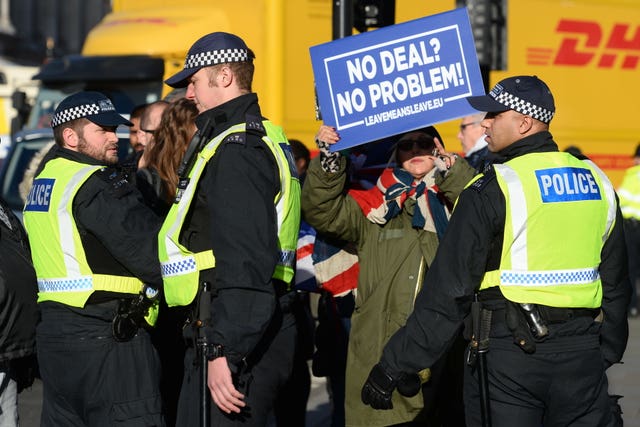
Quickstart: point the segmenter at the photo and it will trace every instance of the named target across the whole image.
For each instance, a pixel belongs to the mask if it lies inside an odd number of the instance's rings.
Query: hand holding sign
[[[322,125],[316,135],[316,140],[324,142],[328,144],[332,145],[338,142],[340,138],[334,127],[325,125]]]

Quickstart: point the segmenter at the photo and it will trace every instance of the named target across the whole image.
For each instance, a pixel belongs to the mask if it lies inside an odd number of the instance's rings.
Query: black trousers
[[[182,334],[187,314],[185,307],[168,307],[165,301],[161,299],[159,314],[155,327],[150,332],[151,340],[159,355],[161,364],[160,390],[164,407],[164,414],[167,427],[175,427],[178,400],[183,376],[183,366],[185,347]]]
[[[296,297],[293,302],[292,310],[296,323],[296,329],[297,333],[292,373],[289,379],[279,392],[274,407],[274,413],[277,427],[304,427],[306,422],[306,410],[311,388],[311,377],[308,362],[312,357],[314,347],[313,342],[314,320],[310,311],[308,293],[296,292]]]
[[[512,336],[492,337],[486,354],[492,427],[539,427],[546,426],[599,427],[616,425],[607,392],[608,384],[601,352],[598,346],[597,336],[561,337],[539,345],[535,353],[527,354],[514,344]],[[464,389],[465,411],[467,426],[481,426],[480,398],[478,382],[478,370],[466,367]]]
[[[239,391],[245,395],[246,408],[239,414],[227,414],[218,409],[208,393],[212,426],[218,427],[233,426],[266,426],[278,393],[289,379],[292,371],[296,339],[296,330],[295,319],[292,313],[288,312],[276,317],[268,329],[263,340],[249,357],[250,363],[234,379],[234,383]],[[200,365],[195,349],[191,346],[186,349],[184,364],[185,373],[180,394],[176,426],[200,426]]]
[[[43,403],[41,421],[41,427],[155,426],[164,426],[159,386],[160,372],[159,358],[146,331],[142,330],[129,342],[116,342],[112,337],[111,324],[118,303],[114,302],[90,305],[81,310],[54,303],[39,303],[42,317],[36,331],[36,339],[38,359],[43,386]]]

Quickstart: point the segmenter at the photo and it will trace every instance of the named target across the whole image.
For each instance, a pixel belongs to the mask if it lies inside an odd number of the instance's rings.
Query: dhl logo
[[[527,48],[527,64],[533,65],[585,66],[594,65],[600,68],[608,68],[619,67],[626,70],[633,70],[637,68],[640,61],[640,25],[634,27],[626,23],[614,23],[608,33],[597,21],[584,21],[568,19],[560,19],[555,31],[563,36],[558,49],[535,47]],[[615,65],[618,57],[622,58],[620,65]]]
[[[586,154],[588,158],[598,165],[601,169],[616,170],[625,170],[630,167],[634,165],[632,157],[628,155],[612,154]]]

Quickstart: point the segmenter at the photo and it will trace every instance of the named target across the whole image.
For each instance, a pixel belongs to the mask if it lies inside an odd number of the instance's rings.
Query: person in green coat
[[[404,325],[413,308],[414,302],[447,224],[454,202],[475,171],[465,160],[445,151],[435,128],[429,127],[399,135],[391,157],[397,166],[383,171],[375,187],[367,190],[345,192],[348,159],[337,152],[330,152],[329,147],[340,139],[334,128],[323,125],[315,137],[321,154],[311,161],[302,193],[303,216],[318,232],[357,244],[360,268],[347,357],[345,410],[347,426],[388,426],[397,425],[430,426],[441,425],[436,402],[444,384],[451,385],[452,377],[443,378],[446,360],[420,374],[421,389],[417,395],[410,397],[394,394],[392,411],[376,411],[360,402],[361,386],[381,356],[383,347],[394,332]],[[463,362],[461,350],[453,368],[461,383]],[[462,408],[462,396],[458,395],[458,407]],[[461,408],[459,419],[464,419]]]

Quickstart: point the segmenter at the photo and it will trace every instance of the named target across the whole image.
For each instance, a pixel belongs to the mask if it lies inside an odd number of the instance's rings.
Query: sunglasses
[[[412,151],[414,144],[417,145],[418,149],[428,151],[432,151],[434,148],[434,144],[432,140],[424,140],[410,140],[400,141],[397,145],[397,149],[400,151]]]

